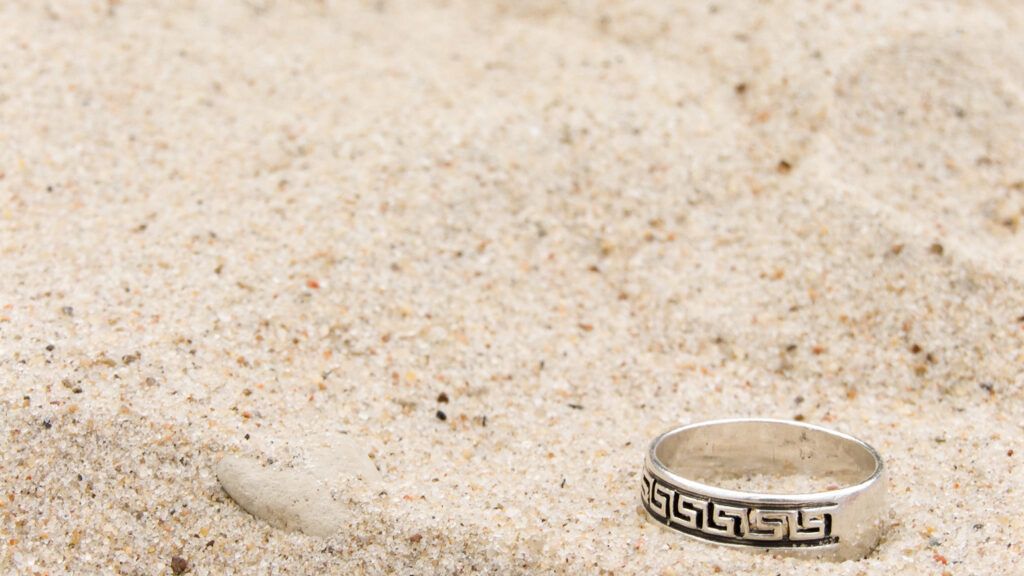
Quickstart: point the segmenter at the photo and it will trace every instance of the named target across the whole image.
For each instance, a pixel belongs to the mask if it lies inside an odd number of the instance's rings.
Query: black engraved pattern
[[[680,532],[715,542],[770,548],[815,547],[839,543],[839,537],[832,534],[832,514],[837,505],[833,503],[822,503],[811,506],[784,504],[760,505],[712,498],[687,491],[654,475],[645,467],[641,483],[641,497],[644,508],[656,521]]]

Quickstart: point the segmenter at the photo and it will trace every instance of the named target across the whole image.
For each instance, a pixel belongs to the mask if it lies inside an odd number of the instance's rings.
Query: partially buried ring
[[[671,529],[704,541],[833,560],[862,559],[876,546],[882,534],[886,492],[882,459],[871,446],[849,435],[805,423],[767,419],[735,419],[704,422],[675,428],[660,435],[651,443],[644,466],[640,500],[650,519]],[[731,481],[756,475],[828,478],[834,481],[818,490],[774,490],[759,492],[722,488],[706,483],[713,479]]]

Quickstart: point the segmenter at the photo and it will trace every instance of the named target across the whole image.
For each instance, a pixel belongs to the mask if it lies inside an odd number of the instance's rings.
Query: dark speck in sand
[[[187,560],[179,556],[173,556],[170,563],[171,568],[174,575],[178,576],[185,573],[189,571],[190,567]]]

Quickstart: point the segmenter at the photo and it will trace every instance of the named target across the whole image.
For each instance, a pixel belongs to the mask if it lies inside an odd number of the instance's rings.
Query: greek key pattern
[[[684,490],[655,476],[645,467],[641,485],[641,495],[644,508],[657,521],[680,532],[704,539],[723,543],[770,548],[812,547],[836,544],[840,539],[832,534],[832,513],[837,505],[833,503],[816,504],[812,507],[798,505],[774,504],[769,507],[762,507],[747,503],[714,499]]]

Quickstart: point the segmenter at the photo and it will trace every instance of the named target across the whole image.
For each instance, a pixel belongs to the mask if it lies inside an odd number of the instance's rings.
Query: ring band
[[[675,428],[658,436],[651,444],[645,462],[641,486],[641,503],[652,521],[691,537],[722,544],[771,550],[834,560],[863,558],[877,545],[882,533],[885,504],[884,466],[881,458],[871,446],[851,436],[817,426],[791,421],[764,419],[735,419],[710,421]],[[755,475],[835,479],[820,490],[781,491],[775,494],[720,488],[706,483],[711,479],[733,481]]]

